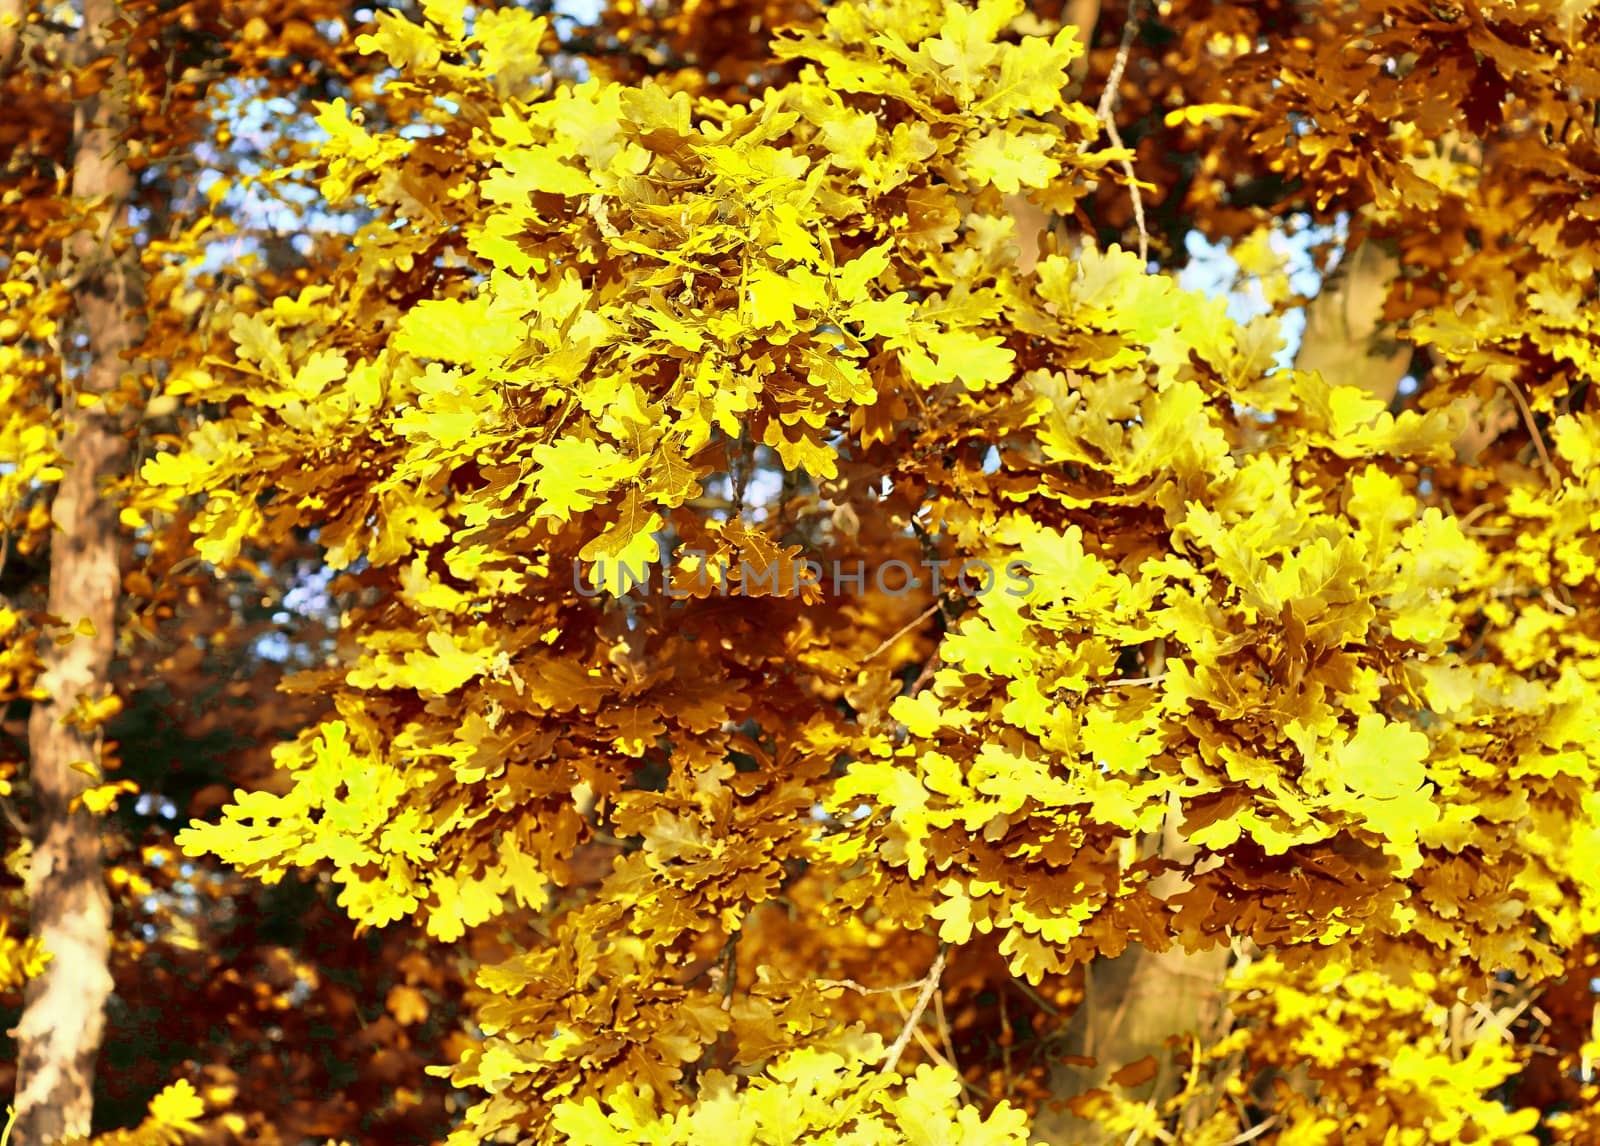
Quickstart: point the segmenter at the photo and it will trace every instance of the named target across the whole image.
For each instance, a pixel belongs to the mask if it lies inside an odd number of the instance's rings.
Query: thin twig
[[[1541,598],[1552,610],[1561,615],[1570,616],[1576,615],[1576,609],[1571,605],[1558,600],[1548,588],[1541,593]]]
[[[1479,517],[1486,513],[1500,508],[1496,502],[1486,501],[1476,506],[1466,514],[1458,516],[1458,525],[1464,529]]]
[[[880,994],[897,993],[921,989],[926,983],[923,979],[907,983],[881,987],[867,987],[852,979],[821,979],[814,984],[821,989],[840,988],[848,989],[867,996]]]
[[[916,1042],[936,1065],[944,1067],[948,1069],[959,1077],[959,1073],[954,1064],[941,1052],[921,1029],[917,1028],[913,1032]]]
[[[1278,1122],[1279,1116],[1275,1114],[1256,1126],[1247,1131],[1227,1140],[1220,1146],[1240,1146],[1255,1139],[1271,1128]]]
[[[737,975],[737,954],[738,942],[742,932],[735,930],[730,933],[722,949],[721,956],[723,976],[721,1009],[727,1011],[731,1009],[733,995],[736,987]]]
[[[935,652],[931,659],[926,663],[906,694],[911,697],[917,696],[924,685],[934,677],[942,663],[939,652]]]
[[[960,1077],[961,1073],[956,1064],[957,1058],[953,1042],[952,1034],[947,1018],[943,1001],[943,994],[941,990],[933,995],[933,1003],[935,1017],[945,1054],[956,1074]]]
[[[1125,1141],[1124,1146],[1134,1146],[1147,1134],[1159,1141],[1167,1143],[1175,1143],[1175,1138],[1171,1133],[1157,1126],[1151,1126],[1147,1129],[1141,1126],[1135,1126]],[[1155,1095],[1151,1095],[1145,1106],[1147,1112],[1153,1113],[1156,1105]]]
[[[1161,673],[1152,676],[1129,678],[1118,678],[1107,681],[1100,682],[1099,687],[1104,688],[1109,688],[1121,686],[1150,685],[1159,683],[1165,679],[1168,674]]]
[[[885,640],[863,659],[863,665],[870,662],[906,634],[937,612],[942,604],[942,600],[936,600],[935,603]]]
[[[1514,383],[1509,381],[1502,381],[1502,385],[1512,397],[1520,411],[1547,475],[1553,484],[1560,484],[1559,473],[1554,465],[1541,435],[1535,422],[1533,413],[1520,391]]]
[[[999,991],[999,996],[1001,1027],[1001,1039],[1003,1082],[1003,1094],[1010,1095],[1012,1084],[1012,1043],[1014,1039],[1007,1002],[1008,996],[1004,991]]]
[[[32,829],[19,816],[9,799],[0,797],[0,813],[3,813],[5,819],[18,834],[20,838],[26,840],[32,838]]]
[[[1059,1008],[1047,1000],[1023,981],[1013,977],[1009,977],[1007,982],[1052,1017],[1059,1017],[1061,1013]]]
[[[1493,1011],[1480,1001],[1472,1004],[1475,1013],[1479,1014],[1485,1021],[1477,1030],[1481,1030],[1483,1026],[1492,1024],[1503,1039],[1514,1042],[1514,1037],[1510,1031],[1511,1024],[1526,1010],[1532,1006],[1532,999],[1525,999],[1517,1005],[1502,1012]]]
[[[953,1051],[946,1045],[948,1055],[935,1046],[925,1033],[919,1028],[913,1028],[914,1039],[935,1064],[949,1069],[958,1079],[962,1087],[976,1098],[986,1100],[989,1096],[987,1092],[979,1088],[962,1076],[954,1060]],[[909,1013],[898,998],[894,1001],[903,1021]],[[936,1012],[941,1005],[941,994],[937,991],[934,995],[934,1005]]]
[[[941,943],[939,951],[923,982],[922,988],[900,1033],[890,1048],[880,1072],[886,1074],[893,1073],[902,1054],[939,984],[945,964],[946,954],[946,945]]]
[[[1103,90],[1097,112],[1115,148],[1126,150],[1115,120],[1114,112],[1120,85],[1138,29],[1138,0],[1132,0],[1129,7],[1118,52]],[[1129,182],[1135,219],[1139,237],[1139,251],[1141,262],[1148,265],[1149,239],[1141,193],[1131,161],[1124,157],[1120,162],[1120,168]]]

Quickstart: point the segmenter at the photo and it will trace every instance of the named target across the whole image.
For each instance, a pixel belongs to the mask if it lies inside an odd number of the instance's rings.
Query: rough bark
[[[25,0],[0,0],[0,82],[4,81],[15,65],[20,54],[22,25],[25,18]]]
[[[92,813],[71,804],[91,782],[75,765],[100,765],[99,735],[66,721],[80,700],[108,694],[120,584],[118,510],[105,485],[123,474],[130,460],[120,402],[80,405],[70,392],[63,403],[63,478],[55,494],[48,610],[75,636],[67,643],[42,642],[44,699],[36,703],[28,722],[35,841],[28,879],[31,931],[53,956],[44,972],[28,984],[17,1030],[18,1072],[13,1146],[43,1146],[90,1131],[95,1065],[103,1034],[105,1004],[110,992],[110,903],[104,880],[99,822]],[[75,115],[74,197],[102,204],[72,244],[75,305],[89,358],[76,388],[85,395],[105,396],[118,389],[132,350],[142,341],[142,286],[135,252],[112,246],[116,231],[125,225],[133,179],[121,151],[128,83],[121,65],[111,67],[105,85],[82,98]],[[115,51],[118,12],[115,0],[84,0],[84,27],[76,56],[79,69]]]

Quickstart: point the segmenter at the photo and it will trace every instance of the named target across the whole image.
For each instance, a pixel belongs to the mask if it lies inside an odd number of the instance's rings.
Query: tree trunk
[[[28,983],[18,1028],[18,1072],[13,1146],[43,1146],[90,1131],[95,1063],[103,1035],[105,1003],[113,987],[110,971],[110,903],[103,876],[98,817],[73,802],[92,781],[79,768],[86,763],[99,772],[100,734],[65,720],[80,701],[108,695],[120,587],[118,509],[105,484],[123,475],[130,459],[121,401],[107,397],[119,389],[129,355],[143,338],[142,283],[135,251],[115,248],[116,232],[125,225],[134,180],[121,152],[129,78],[119,60],[76,109],[73,196],[102,203],[72,242],[75,302],[88,357],[79,390],[102,400],[82,407],[69,386],[63,400],[62,477],[54,499],[48,611],[63,622],[70,641],[41,643],[45,699],[36,703],[28,721],[35,844],[27,881],[32,932],[52,956],[44,972]],[[116,0],[86,0],[77,69],[115,52]]]
[[[25,16],[25,0],[0,0],[0,83],[3,83],[16,63],[22,44],[22,27]]]
[[[1175,1036],[1193,1034],[1208,1044],[1225,1004],[1224,984],[1232,956],[1231,947],[1222,946],[1191,953],[1177,946],[1159,954],[1134,943],[1118,957],[1098,959],[1084,969],[1084,997],[1068,1027],[1067,1055],[1092,1061],[1092,1065],[1060,1062],[1052,1072],[1051,1089],[1056,1096],[1069,1097],[1107,1086],[1113,1072],[1153,1055],[1155,1074],[1129,1091],[1158,1105],[1178,1092],[1183,1078],[1172,1044]],[[1049,1143],[1072,1143],[1076,1146],[1110,1146],[1114,1138],[1104,1129],[1065,1110],[1040,1114],[1033,1133]],[[1176,817],[1168,819],[1153,847],[1169,858],[1185,864],[1194,862],[1195,848],[1185,840]],[[1161,653],[1156,653],[1152,671],[1161,670]]]

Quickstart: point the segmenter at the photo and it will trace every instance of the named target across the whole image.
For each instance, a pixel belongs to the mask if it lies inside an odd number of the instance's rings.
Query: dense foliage
[[[185,112],[202,148],[240,127],[239,91],[278,92],[285,124],[208,196],[162,187],[173,237],[142,239],[147,333],[124,400],[146,410],[118,505],[128,535],[121,687],[80,715],[90,725],[161,712],[178,739],[217,732],[216,749],[116,776],[102,759],[82,800],[99,813],[143,795],[185,800],[194,822],[161,827],[110,876],[146,898],[179,862],[210,879],[121,954],[118,995],[154,975],[215,995],[232,928],[298,887],[274,971],[231,970],[283,1016],[269,1040],[305,1066],[214,1048],[172,1064],[147,1131],[556,1143],[1368,1143],[1592,1141],[1600,1128],[1593,990],[1600,916],[1599,420],[1592,410],[1600,77],[1591,4],[1074,6],[1064,14],[1010,0],[610,6],[593,29],[521,7],[427,0],[341,38],[332,8]],[[70,259],[38,240],[81,228],[49,185],[17,179],[0,298],[0,503],[23,554],[45,551],[54,442],[74,403]],[[36,703],[40,608],[0,611],[0,689]],[[367,997],[387,1010],[356,1080],[310,1067]],[[1198,241],[1228,244],[1256,316],[1179,280]],[[273,709],[259,612],[325,590],[279,631],[293,704]],[[0,940],[0,979],[14,988],[42,967],[22,918]],[[277,1131],[259,1071],[300,1095]],[[192,678],[233,664],[233,709]],[[1297,249],[1321,272],[1314,302],[1287,274]],[[1308,316],[1291,365],[1289,318]]]

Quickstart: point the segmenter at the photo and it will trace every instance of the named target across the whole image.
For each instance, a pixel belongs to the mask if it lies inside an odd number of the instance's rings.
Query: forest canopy
[[[1589,393],[1600,352],[1600,13],[1590,1],[1432,3],[617,0],[604,4],[180,0],[0,1],[0,812],[0,988],[11,1143],[772,1144],[1314,1146],[1600,1142],[1600,703],[1600,421]]]

